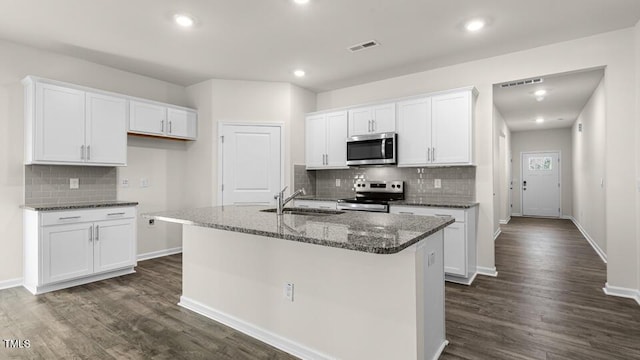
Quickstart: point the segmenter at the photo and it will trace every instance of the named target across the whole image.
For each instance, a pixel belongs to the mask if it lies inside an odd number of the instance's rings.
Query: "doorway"
[[[521,196],[522,216],[529,216],[554,217],[561,217],[561,212],[560,198],[561,190],[560,167],[560,152],[523,152],[521,155]]]
[[[282,125],[278,124],[257,125],[253,124],[221,124],[219,130],[219,144],[218,169],[220,189],[218,203],[222,205],[274,205],[274,196],[282,187],[283,156],[282,145]]]

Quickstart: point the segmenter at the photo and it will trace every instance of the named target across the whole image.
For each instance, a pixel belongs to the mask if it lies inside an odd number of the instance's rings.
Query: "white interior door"
[[[560,188],[559,153],[555,152],[543,152],[539,153],[523,153],[521,165],[522,169],[522,210],[524,216],[535,216],[556,217],[560,217]]]
[[[221,152],[219,168],[221,172],[221,198],[218,202],[224,205],[267,205],[274,204],[274,195],[281,190],[281,126],[227,125],[222,125],[220,134],[221,138]]]

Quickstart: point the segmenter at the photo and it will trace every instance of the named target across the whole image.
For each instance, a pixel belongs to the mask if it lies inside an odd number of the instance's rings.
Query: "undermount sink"
[[[325,216],[343,214],[345,211],[329,210],[318,209],[302,208],[283,208],[283,214],[297,215],[312,216]],[[260,210],[262,212],[276,213],[277,209],[275,208]]]

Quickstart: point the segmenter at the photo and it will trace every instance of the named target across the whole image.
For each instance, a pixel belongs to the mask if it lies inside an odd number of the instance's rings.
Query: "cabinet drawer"
[[[391,213],[400,214],[406,213],[411,214],[426,216],[437,216],[441,215],[450,216],[454,218],[456,222],[465,222],[465,210],[458,209],[444,208],[427,207],[407,206],[392,206],[390,210]]]
[[[134,218],[136,211],[135,207],[108,207],[110,208],[92,209],[84,209],[60,211],[48,212],[42,212],[41,226],[68,224],[118,219],[127,218]]]

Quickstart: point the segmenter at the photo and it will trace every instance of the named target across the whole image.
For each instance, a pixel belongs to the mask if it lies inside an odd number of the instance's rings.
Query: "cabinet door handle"
[[[81,160],[85,160],[85,146],[83,145],[81,145]]]
[[[172,133],[172,121],[169,121],[169,133]]]
[[[432,156],[434,163],[436,160],[436,149],[434,146],[432,149]]]
[[[427,155],[427,161],[430,162],[431,160],[431,148],[428,148]]]
[[[326,163],[325,165],[329,165],[328,162],[328,154],[325,155]]]
[[[99,241],[99,225],[96,225],[96,241]]]
[[[453,217],[451,215],[445,214],[434,214],[434,216],[441,217],[451,217],[449,216]]]
[[[108,216],[112,216],[125,215],[125,212],[119,212],[117,213],[110,213],[106,215]]]
[[[79,219],[82,217],[80,216],[72,216],[70,217],[60,217],[59,220],[66,220]]]
[[[90,160],[91,156],[91,150],[90,145],[87,145],[87,160]]]
[[[93,229],[92,225],[89,229],[89,242],[92,242],[93,238]]]
[[[161,120],[161,132],[164,132],[164,120]]]
[[[372,132],[375,132],[376,130],[376,122],[375,120],[371,120],[372,126]]]
[[[400,211],[399,214],[407,214],[414,215],[414,213],[412,212],[406,212]]]

